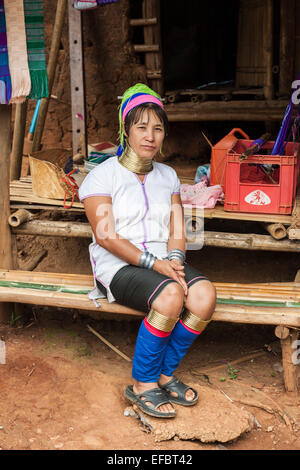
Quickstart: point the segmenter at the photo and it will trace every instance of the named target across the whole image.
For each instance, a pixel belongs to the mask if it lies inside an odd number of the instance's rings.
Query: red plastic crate
[[[238,140],[231,149],[227,152],[225,187],[225,195],[224,208],[226,211],[281,214],[291,214],[298,184],[300,156],[300,144],[296,144],[291,142],[286,145],[284,156],[274,155],[276,156],[268,155],[267,151],[273,148],[275,142],[268,142],[262,147],[261,152],[266,151],[265,154],[254,155],[249,157],[244,161],[240,161],[239,158],[246,148],[250,147],[254,141],[250,140]],[[273,177],[274,183],[263,173],[258,165],[264,165],[277,165]]]

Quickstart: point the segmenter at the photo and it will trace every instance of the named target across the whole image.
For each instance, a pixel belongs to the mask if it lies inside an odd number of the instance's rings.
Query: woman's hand
[[[179,260],[174,260],[170,261],[166,259],[163,260],[157,259],[154,264],[152,269],[164,275],[173,279],[177,282],[183,287],[185,296],[187,296],[188,292],[188,287],[184,279],[185,275],[184,270],[184,266],[180,264]]]

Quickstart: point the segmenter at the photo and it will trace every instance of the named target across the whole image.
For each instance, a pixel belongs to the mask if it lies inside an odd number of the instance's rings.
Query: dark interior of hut
[[[240,0],[233,0],[229,2],[222,2],[218,0],[211,0],[207,2],[196,0],[189,0],[184,3],[180,0],[164,0],[161,4],[161,32],[164,72],[164,91],[194,88],[213,82],[230,86],[234,86],[236,77],[238,36],[239,12],[241,5]],[[280,7],[279,0],[275,0],[274,17],[274,53],[273,64],[279,64],[279,29]],[[142,1],[132,1],[130,14],[131,18],[142,17]],[[144,44],[143,32],[141,28],[135,28],[133,32],[133,44]],[[278,77],[274,74],[274,83],[276,91]],[[143,64],[144,58],[141,54],[140,59]],[[253,30],[255,35],[255,26]]]

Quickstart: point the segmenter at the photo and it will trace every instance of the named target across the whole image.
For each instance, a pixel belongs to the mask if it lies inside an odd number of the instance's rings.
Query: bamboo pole
[[[10,229],[8,223],[8,218],[10,214],[9,185],[10,160],[11,144],[11,106],[4,105],[0,105],[0,212],[1,216],[0,221],[0,267],[3,269],[13,269],[12,244],[12,238]],[[0,303],[0,322],[4,322],[7,321],[12,310],[12,305],[8,304]]]
[[[265,229],[267,230],[274,239],[279,240],[283,239],[287,237],[287,230],[284,226],[284,225],[278,223],[276,224],[264,224]]]
[[[65,20],[67,5],[67,0],[57,0],[56,14],[55,19],[54,27],[52,35],[52,40],[50,49],[48,65],[47,69],[48,81],[49,94],[48,98],[43,98],[42,97],[33,140],[33,145],[32,150],[35,151],[41,150],[40,149],[41,142],[49,103],[49,98],[51,94],[55,76],[56,67],[60,44],[62,32],[63,27]]]
[[[275,240],[272,236],[252,234],[242,234],[222,232],[218,232],[204,231],[204,246],[211,246],[227,248],[253,250],[278,251],[291,252],[300,252],[300,244],[289,240]],[[92,231],[89,223],[81,223],[43,220],[32,220],[22,224],[18,227],[14,227],[12,230],[14,234],[49,236],[63,236],[87,238],[92,238]],[[189,238],[186,243],[193,245],[192,241],[189,243]]]
[[[25,102],[16,104],[15,118],[13,138],[12,149],[10,159],[10,181],[19,179],[21,174],[22,159],[23,153],[24,142],[26,122],[27,108],[27,99]]]
[[[21,225],[23,223],[31,219],[34,216],[30,212],[24,209],[19,209],[19,210],[15,212],[9,216],[8,221],[9,225],[13,227],[17,227]]]

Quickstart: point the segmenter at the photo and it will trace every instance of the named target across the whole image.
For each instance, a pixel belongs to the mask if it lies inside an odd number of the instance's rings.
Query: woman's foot
[[[134,385],[133,386],[133,392],[137,394],[140,394],[149,390],[160,387],[158,386],[160,385],[156,382],[152,383],[146,383],[135,381]],[[158,407],[158,411],[166,413],[174,412],[174,408],[171,403],[167,404],[164,404]],[[146,401],[145,404],[146,404],[150,407],[153,406],[152,403]]]
[[[172,376],[170,377],[163,374],[162,373],[157,384],[160,386],[164,386],[174,378],[174,376]],[[186,400],[192,402],[196,397],[196,393],[194,392],[192,388],[188,388],[185,393],[185,395],[184,395]],[[177,393],[173,391],[169,391],[169,394],[175,397],[175,398],[178,397],[178,393]]]

